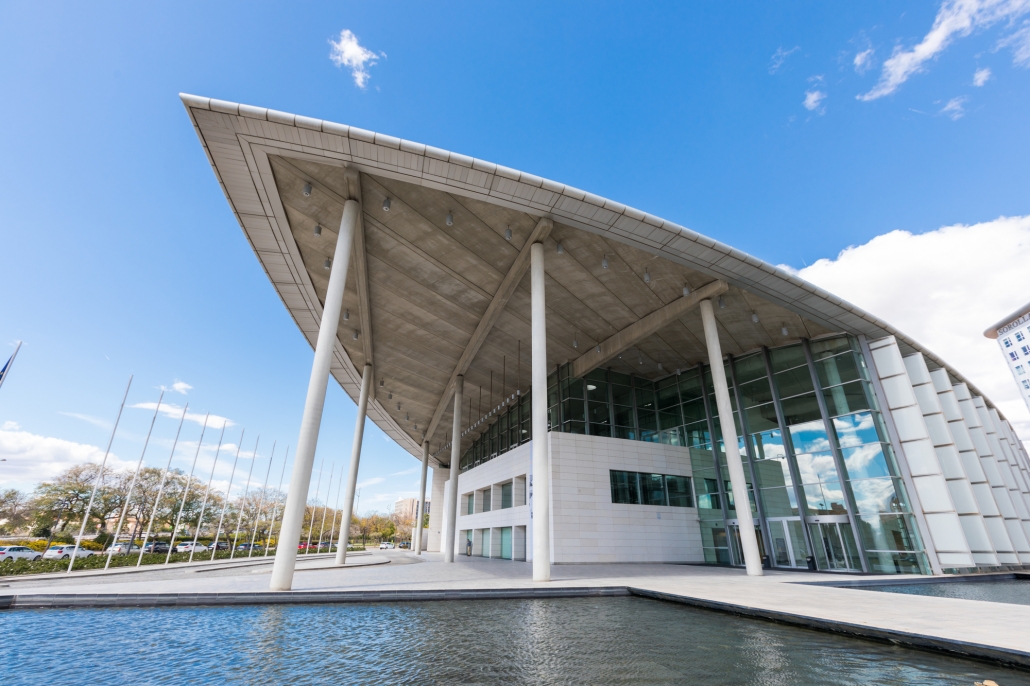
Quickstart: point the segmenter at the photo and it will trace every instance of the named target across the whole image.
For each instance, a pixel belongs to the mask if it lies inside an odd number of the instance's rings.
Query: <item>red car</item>
[[[298,550],[305,550],[310,547],[312,549],[317,549],[319,544],[313,543],[309,544],[305,542],[298,543]]]

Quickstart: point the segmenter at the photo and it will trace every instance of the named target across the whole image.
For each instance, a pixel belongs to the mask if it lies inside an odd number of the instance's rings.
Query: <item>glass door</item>
[[[512,527],[500,528],[500,557],[503,559],[512,559]]]
[[[778,567],[801,568],[807,568],[808,550],[799,516],[789,518],[767,518],[773,552],[773,563]]]
[[[732,519],[727,521],[730,534],[731,543],[733,547],[734,559],[734,564],[744,566],[744,557],[743,553],[738,520]],[[759,525],[755,522],[754,526],[759,549],[760,557],[764,558],[767,554],[764,548],[764,542],[761,530]]]
[[[861,566],[850,524],[846,519],[842,521],[831,520],[827,517],[820,517],[809,520],[810,531],[812,536],[815,549],[814,554],[819,569],[831,571],[861,571]]]

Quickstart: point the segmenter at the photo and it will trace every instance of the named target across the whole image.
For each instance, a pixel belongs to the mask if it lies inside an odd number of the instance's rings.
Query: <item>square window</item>
[[[1025,345],[1021,347],[1021,349],[1024,355],[1029,356],[1030,356],[1030,346],[1026,345]]]
[[[1018,341],[1022,341],[1026,338],[1022,332],[1016,332],[1015,335],[1015,339]]]
[[[1024,389],[1030,390],[1030,380],[1023,380],[1022,382]]]
[[[1011,360],[1018,360],[1019,358],[1018,353],[1014,351],[1013,351],[1009,353],[1009,356]]]
[[[1017,375],[1021,375],[1025,374],[1025,370],[1023,365],[1016,365],[1015,368]]]
[[[1002,340],[1005,348],[1011,347],[1012,343],[1011,339],[1007,338],[1006,338]]]

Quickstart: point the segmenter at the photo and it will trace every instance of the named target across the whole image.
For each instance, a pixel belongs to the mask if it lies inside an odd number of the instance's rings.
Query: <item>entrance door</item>
[[[503,559],[512,559],[512,527],[500,528],[500,557]]]
[[[799,516],[788,518],[771,518],[767,519],[773,553],[773,561],[776,567],[807,568],[807,560],[808,554],[807,545]]]
[[[814,554],[819,569],[831,571],[861,571],[861,566],[850,524],[846,519],[842,521],[831,520],[827,516],[809,519],[809,529],[812,536],[815,549]]]
[[[743,553],[738,520],[733,519],[727,522],[729,527],[731,543],[733,547],[734,557],[734,563],[741,566],[744,566],[744,557]],[[766,555],[762,533],[759,525],[755,522],[754,526],[759,549],[760,558]]]

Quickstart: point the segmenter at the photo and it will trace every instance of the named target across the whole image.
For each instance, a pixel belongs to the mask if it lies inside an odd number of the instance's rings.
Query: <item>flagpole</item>
[[[256,539],[256,534],[260,519],[261,511],[263,507],[264,500],[271,468],[274,457],[275,449],[277,441],[274,440],[268,467],[266,471],[266,476],[256,512],[253,532],[248,553],[248,558],[252,557],[252,553]]]
[[[228,505],[234,476],[238,461],[239,455],[242,445],[243,438],[245,434],[245,429],[242,429],[238,443],[237,450],[232,469],[231,474],[219,520],[218,526],[216,530],[216,536],[214,540],[211,559],[213,562],[217,549],[217,545]]]
[[[105,454],[100,466],[82,522],[79,535],[76,540],[73,554],[71,556],[67,573],[71,572],[75,561],[81,551],[82,539],[95,496],[103,475],[104,470],[123,410],[132,381],[133,377],[131,374],[116,418]]]
[[[257,449],[259,444],[260,436],[258,436],[256,440],[253,452],[250,469],[248,473],[247,481],[245,487],[245,492],[241,501],[237,525],[234,532],[232,548],[230,556],[230,560],[234,558],[236,547],[238,543],[238,536],[243,517],[243,513],[246,507],[246,498],[249,491],[249,485],[253,470],[254,465],[257,459]]]
[[[281,493],[282,485],[288,460],[289,445],[286,450],[282,472],[277,493]],[[278,496],[276,502],[273,508],[273,514],[270,521],[270,537],[274,530],[275,521],[278,514]],[[269,547],[266,541],[264,557],[268,557]]]
[[[107,559],[105,563],[105,570],[108,569],[111,561],[113,546],[117,543],[123,523],[127,513],[133,490],[134,490],[145,454],[159,410],[163,397],[164,391],[162,390],[159,396],[159,400],[146,437],[142,452],[140,457],[126,496],[125,502],[114,535],[113,544],[108,547],[108,552]],[[130,536],[129,546],[126,553],[127,555],[131,551],[132,537]]]
[[[141,551],[137,563],[138,568],[141,564],[142,558],[160,503],[160,501],[170,468],[181,430],[188,408],[188,402],[187,402],[182,415],[165,470],[162,478],[144,539],[141,547]]]
[[[334,519],[333,517],[330,537],[329,552],[331,552],[332,541],[335,540],[335,528],[336,518],[339,513],[339,505],[342,489],[343,481],[342,472],[341,477],[338,487],[338,493],[334,509]]]
[[[310,546],[310,542],[313,525],[313,518],[314,518],[317,506],[313,508],[308,528],[308,534],[306,544],[305,555],[309,554]],[[316,484],[316,490],[314,499],[317,503],[318,494],[320,490],[320,482],[324,467],[324,457],[323,457],[320,464],[319,475]]]
[[[327,488],[327,498],[324,506],[322,519],[320,527],[320,534],[317,548],[320,552],[321,548],[320,548],[322,537],[324,533],[324,525],[327,514],[328,506],[328,502],[331,496],[331,484],[334,473],[335,463],[331,464],[331,470]]]
[[[206,432],[206,428],[210,414],[208,411],[205,418],[200,437],[187,481],[184,487],[183,497],[172,533],[168,554],[167,553],[165,564],[169,563],[171,554],[174,550],[175,540],[190,487],[204,436]]]
[[[208,499],[215,472],[224,434],[226,427],[227,421],[223,419],[223,425],[218,442],[211,473],[208,484],[206,488],[194,537],[190,552],[188,563],[192,563],[197,542],[202,525]]]
[[[0,369],[0,387],[1,387],[9,374],[19,350],[22,345],[22,341],[18,341],[16,348],[12,355],[2,369]]]

